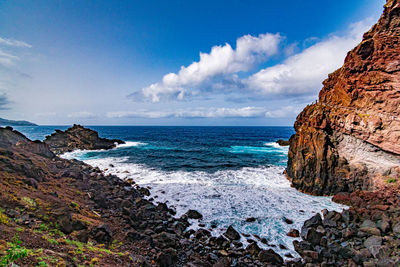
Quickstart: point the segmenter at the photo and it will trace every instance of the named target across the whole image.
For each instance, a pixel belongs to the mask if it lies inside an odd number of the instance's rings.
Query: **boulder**
[[[240,234],[234,229],[232,225],[230,225],[224,234],[225,236],[231,240],[239,240],[240,238]]]

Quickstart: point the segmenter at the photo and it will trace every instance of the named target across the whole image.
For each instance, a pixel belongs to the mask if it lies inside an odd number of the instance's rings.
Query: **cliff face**
[[[102,149],[110,149],[116,147],[116,144],[121,144],[125,142],[115,139],[109,140],[111,139],[100,138],[97,132],[79,125],[74,125],[65,131],[56,130],[56,132],[45,138],[44,143],[48,144],[50,148],[53,152],[58,154],[72,151],[75,149],[85,149],[89,150]]]
[[[354,191],[360,189],[372,189],[384,184],[386,180],[396,181],[400,176],[400,0],[388,0],[383,13],[377,24],[364,34],[362,42],[347,55],[343,66],[334,72],[323,82],[324,86],[319,95],[319,99],[317,103],[307,106],[298,116],[294,126],[296,131],[290,140],[289,156],[287,174],[296,188],[306,192],[319,195],[336,193],[342,191]]]

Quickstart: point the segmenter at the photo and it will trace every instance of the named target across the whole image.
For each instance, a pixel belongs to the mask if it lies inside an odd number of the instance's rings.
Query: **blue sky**
[[[363,33],[377,21],[383,9],[384,0],[291,1],[214,1],[10,1],[0,1],[0,117],[29,120],[41,124],[129,125],[292,125],[297,114],[307,104],[316,99],[322,82],[330,72],[341,66],[347,51],[354,47],[361,39]]]

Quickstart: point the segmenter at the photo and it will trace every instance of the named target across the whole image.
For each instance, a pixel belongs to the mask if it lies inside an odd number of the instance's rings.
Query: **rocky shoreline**
[[[0,238],[1,259],[6,259],[8,254],[17,246],[28,252],[25,256],[12,261],[20,265],[27,266],[38,264],[42,258],[48,264],[50,258],[56,266],[98,265],[103,266],[261,266],[269,265],[278,266],[285,264],[283,258],[271,249],[265,250],[258,247],[254,241],[246,249],[240,241],[240,235],[233,227],[229,227],[223,235],[214,238],[208,229],[188,230],[189,223],[188,219],[200,219],[202,215],[192,209],[179,218],[174,218],[175,212],[164,204],[157,204],[145,199],[150,193],[148,189],[140,187],[132,181],[123,181],[114,175],[105,175],[98,169],[79,161],[59,158],[54,152],[66,151],[72,147],[67,135],[60,131],[51,136],[59,141],[54,151],[46,142],[31,141],[20,133],[8,127],[0,129],[0,173],[1,179],[0,190],[5,193],[0,195]],[[90,131],[80,126],[73,126],[85,132]],[[89,140],[81,139],[84,144]]]
[[[334,196],[334,201],[352,206],[343,212],[323,211],[305,222],[301,230],[293,229],[287,234],[292,237],[301,237],[302,241],[294,241],[295,250],[301,255],[302,259],[285,260],[271,249],[263,250],[251,239],[246,249],[239,240],[241,235],[231,226],[223,235],[214,238],[208,229],[186,230],[190,226],[188,219],[201,219],[202,215],[194,210],[190,210],[180,218],[174,218],[175,212],[164,204],[157,204],[145,199],[150,193],[147,188],[142,188],[130,180],[124,181],[114,175],[105,175],[98,169],[76,160],[67,160],[57,157],[46,143],[37,141],[33,142],[11,128],[0,128],[0,165],[2,181],[1,190],[6,193],[0,197],[1,238],[7,241],[0,244],[0,248],[9,251],[14,238],[18,236],[24,248],[29,251],[29,255],[15,262],[27,266],[39,262],[35,259],[51,258],[61,266],[93,265],[92,261],[101,266],[266,266],[330,266],[334,265],[357,266],[397,266],[400,262],[400,193],[396,187],[387,187],[384,192],[369,192],[341,193]],[[67,149],[58,145],[57,151]]]

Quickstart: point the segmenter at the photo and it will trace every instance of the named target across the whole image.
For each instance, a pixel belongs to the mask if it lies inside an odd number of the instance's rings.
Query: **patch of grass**
[[[56,239],[52,238],[51,237],[47,235],[43,235],[42,238],[51,244],[55,244],[58,245],[59,243]]]
[[[391,183],[396,183],[397,181],[397,179],[393,177],[388,177],[390,178],[386,179],[386,183],[390,184]]]
[[[36,267],[47,267],[48,265],[45,261],[41,261],[37,263]]]
[[[15,228],[15,230],[19,232],[24,232],[24,229],[20,227]]]
[[[84,244],[78,241],[67,239],[66,239],[63,241],[67,244],[75,246],[80,249],[82,249],[84,246]]]
[[[32,253],[32,251],[20,245],[22,242],[19,240],[18,235],[15,235],[13,241],[8,243],[7,242],[8,248],[6,251],[6,253],[0,260],[0,266],[8,266],[14,262],[15,261],[22,258],[26,257]]]
[[[39,229],[42,231],[48,231],[49,229],[49,227],[45,224],[43,223],[39,225]]]

